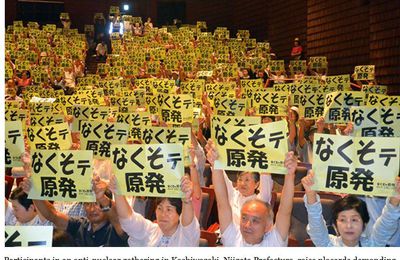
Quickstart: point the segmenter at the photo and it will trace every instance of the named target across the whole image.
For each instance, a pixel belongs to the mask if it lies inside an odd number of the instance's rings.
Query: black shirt
[[[72,235],[76,242],[77,246],[86,247],[127,247],[128,245],[127,241],[128,235],[124,233],[123,237],[120,237],[110,222],[107,221],[103,227],[93,233],[90,223],[87,218],[70,218],[68,222],[67,230],[66,231]]]

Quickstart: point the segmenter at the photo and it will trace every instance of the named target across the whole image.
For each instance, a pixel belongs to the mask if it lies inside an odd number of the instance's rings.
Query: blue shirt
[[[361,235],[359,244],[363,247],[384,247],[396,231],[397,223],[400,217],[400,206],[396,207],[389,203],[389,199],[387,199],[386,204],[381,215],[376,222],[373,228],[373,230],[370,236],[363,234]],[[304,198],[305,206],[308,213],[308,220],[307,231],[315,246],[320,247],[342,247],[346,246],[343,242],[340,236],[329,235],[325,221],[322,214],[322,208],[319,196],[317,194],[317,202],[313,204],[307,204],[307,197],[305,194]]]

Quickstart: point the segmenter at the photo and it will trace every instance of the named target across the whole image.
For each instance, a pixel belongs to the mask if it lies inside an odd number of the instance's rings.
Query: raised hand
[[[301,180],[301,182],[304,188],[306,193],[308,192],[312,192],[312,190],[311,188],[314,184],[314,174],[312,170],[310,170],[308,174]]]
[[[21,156],[21,160],[23,163],[23,167],[25,174],[28,178],[31,172],[31,160],[30,153],[29,151],[25,151]]]
[[[325,121],[324,117],[320,117],[316,122],[316,126],[317,126],[318,133],[322,133],[325,125]]]
[[[116,176],[113,174],[111,174],[110,179],[108,186],[108,187],[111,191],[113,194],[117,194],[117,183]]]
[[[299,127],[302,127],[300,128],[305,129],[306,123],[305,119],[303,118],[305,117],[300,117],[298,121]]]
[[[215,145],[213,141],[214,140],[209,139],[205,147],[207,153],[206,158],[207,156],[207,159],[213,168],[215,160],[219,159],[218,158],[218,153]]]
[[[183,202],[187,202],[191,201],[193,190],[193,186],[191,181],[190,180],[189,176],[186,175],[181,178],[181,189],[184,194]]]
[[[284,165],[287,168],[289,176],[290,175],[294,175],[296,171],[297,165],[297,157],[295,156],[293,151],[291,151],[287,153],[285,158]]]
[[[28,194],[31,188],[31,183],[30,179],[25,177],[23,180],[24,181],[21,181],[19,185],[26,194]]]
[[[354,127],[353,122],[348,122],[345,129],[343,130],[343,134],[346,135],[350,135],[353,131]]]
[[[398,175],[396,178],[395,185],[396,195],[395,195],[391,197],[390,198],[390,203],[395,206],[398,206],[400,203],[400,178]]]
[[[99,200],[103,198],[105,194],[105,192],[108,186],[107,183],[102,180],[101,180],[99,176],[94,176],[92,180],[93,190],[95,193],[96,199]]]
[[[314,174],[312,170],[310,170],[308,174],[301,180],[303,186],[305,190],[305,192],[307,196],[307,203],[309,204],[313,204],[317,202],[317,192],[311,189],[311,188],[314,184]]]
[[[194,145],[192,143],[189,148],[189,153],[191,161],[190,167],[196,167],[195,162],[194,160],[196,156],[195,151]]]

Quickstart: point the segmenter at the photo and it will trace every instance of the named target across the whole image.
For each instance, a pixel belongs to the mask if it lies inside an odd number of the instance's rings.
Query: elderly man
[[[290,225],[291,213],[293,204],[292,201],[294,194],[294,175],[297,165],[297,160],[292,151],[286,155],[284,166],[288,169],[288,173],[285,177],[285,183],[283,187],[282,194],[275,224],[273,222],[274,217],[272,208],[269,204],[257,199],[247,201],[242,205],[240,220],[240,226],[233,224],[232,209],[229,203],[225,180],[221,170],[214,169],[214,161],[219,157],[213,142],[210,139],[207,148],[207,158],[212,167],[212,177],[217,201],[219,222],[222,235],[222,242],[224,246],[267,246],[272,247],[287,246],[288,236]]]
[[[84,203],[84,208],[86,212],[86,218],[74,218],[57,211],[50,202],[42,200],[34,200],[34,204],[41,214],[48,220],[53,223],[56,228],[66,232],[72,236],[77,246],[88,247],[97,247],[101,246],[110,247],[121,247],[128,246],[127,241],[128,237],[126,233],[121,229],[112,199],[112,193],[107,189],[107,185],[97,177],[93,181],[93,189],[96,195],[96,202],[88,203]],[[31,185],[29,179],[25,178],[21,185],[25,192],[28,193]]]

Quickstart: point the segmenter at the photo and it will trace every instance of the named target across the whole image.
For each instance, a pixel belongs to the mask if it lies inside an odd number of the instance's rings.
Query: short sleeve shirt
[[[127,241],[128,237],[125,233],[123,237],[119,236],[114,228],[110,222],[106,222],[101,228],[93,232],[90,223],[87,218],[70,218],[68,222],[67,230],[66,231],[71,234],[74,238],[77,246],[86,247],[127,247],[128,245]]]

